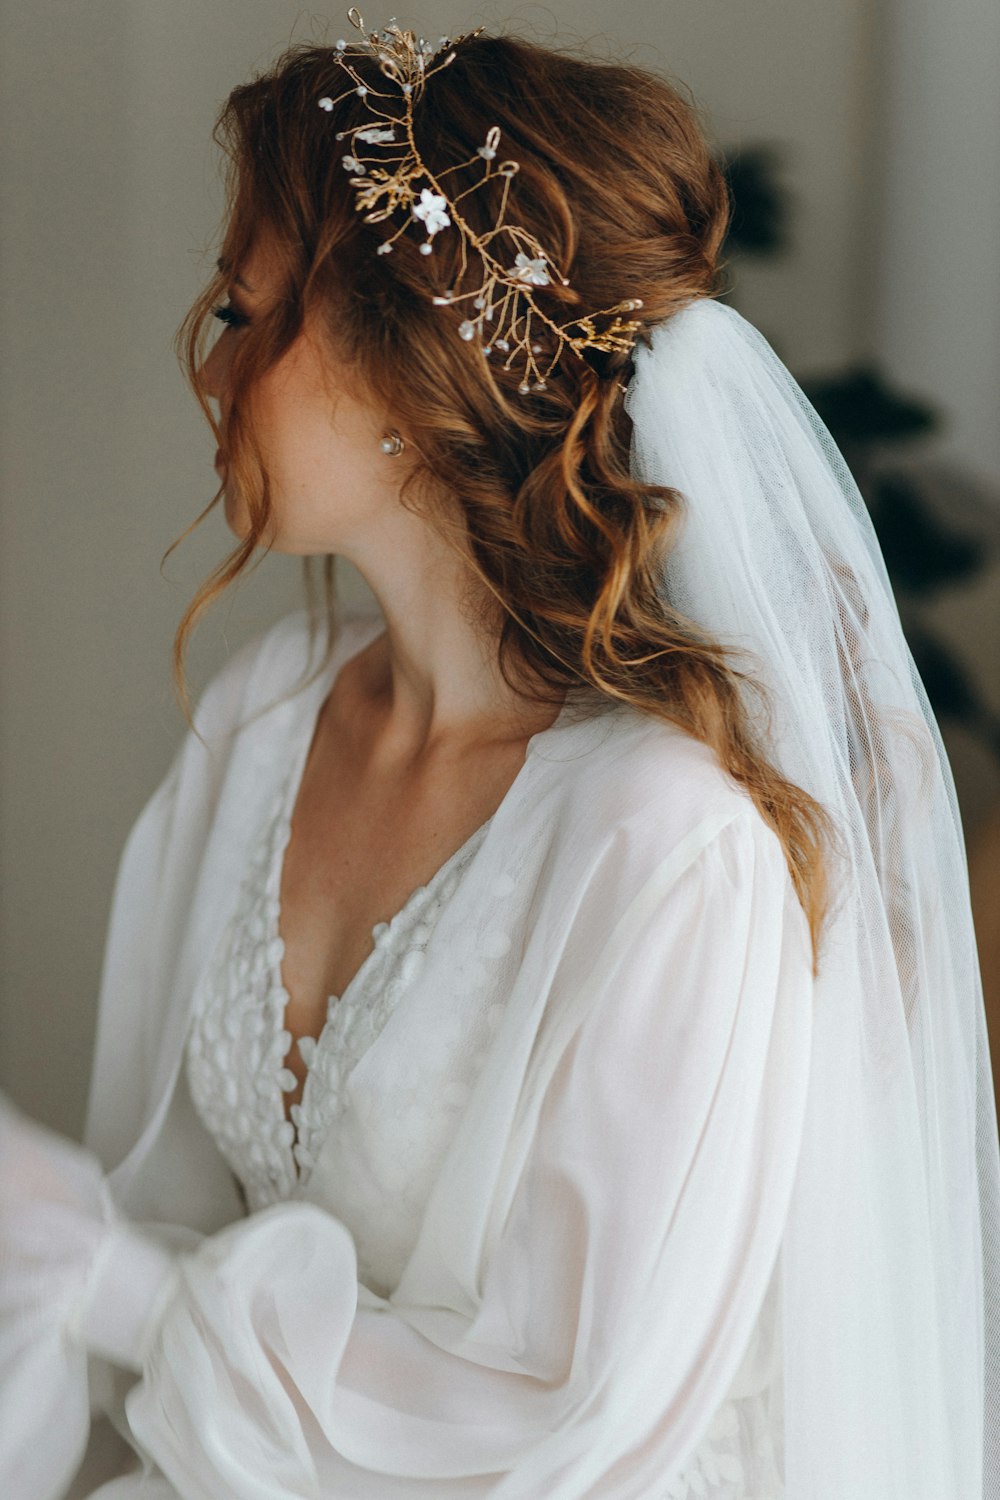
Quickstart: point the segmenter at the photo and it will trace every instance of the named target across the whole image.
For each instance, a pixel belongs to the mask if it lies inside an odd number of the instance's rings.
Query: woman
[[[307,612],[294,613],[237,653],[205,691],[190,734],[128,839],[114,894],[84,1148],[62,1141],[6,1108],[0,1248],[0,1462],[7,1492],[32,1500],[63,1494],[86,1447],[90,1410],[108,1413],[125,1451],[80,1493],[217,1499],[292,1496],[932,1500],[999,1493],[993,1366],[1000,1168],[960,828],[947,761],[901,633],[867,516],[830,439],[760,335],[712,298],[729,204],[693,113],[673,89],[639,70],[575,60],[508,37],[423,41],[393,26],[368,35],[358,43],[296,50],[230,97],[221,120],[234,171],[219,277],[193,311],[186,344],[196,389],[216,427],[227,519],[241,546],[193,602],[177,639],[259,548],[350,557],[373,587],[381,618],[337,617],[325,652]],[[213,309],[226,328],[204,362],[199,337]]]

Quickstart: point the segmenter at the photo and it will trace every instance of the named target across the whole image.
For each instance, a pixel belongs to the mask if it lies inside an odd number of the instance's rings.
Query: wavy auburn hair
[[[336,134],[370,118],[366,104],[351,91],[330,114],[318,108],[319,97],[343,93],[346,76],[330,47],[298,44],[267,72],[231,92],[214,132],[228,159],[228,209],[219,273],[190,311],[178,336],[186,370],[246,504],[251,524],[240,544],[202,584],[181,621],[174,644],[175,679],[188,712],[182,660],[188,635],[205,608],[243,571],[265,536],[271,516],[268,481],[248,415],[253,382],[286,352],[309,316],[328,334],[331,353],[413,439],[417,461],[402,490],[407,505],[429,479],[432,498],[423,513],[457,546],[499,608],[498,665],[508,684],[531,679],[555,701],[580,684],[678,726],[709,745],[781,839],[795,889],[810,922],[814,972],[829,899],[825,841],[836,839],[827,810],[770,764],[752,730],[743,693],[765,691],[729,661],[730,651],[664,604],[657,578],[681,521],[684,499],[676,490],[638,483],[629,472],[630,423],[621,398],[632,367],[631,354],[564,350],[543,391],[519,394],[520,373],[484,360],[480,347],[456,336],[460,310],[432,305],[431,295],[475,289],[474,271],[462,279],[458,234],[437,234],[432,255],[419,254],[417,236],[404,232],[386,256],[375,251],[398,225],[398,216],[371,225],[359,214]],[[725,180],[710,151],[694,107],[673,85],[637,67],[577,58],[510,35],[463,41],[451,66],[434,75],[414,109],[419,154],[438,172],[474,156],[493,124],[521,169],[510,183],[507,219],[534,234],[571,284],[534,289],[555,321],[641,297],[643,333],[691,301],[720,291],[719,255],[731,211]],[[199,375],[211,312],[235,271],[265,241],[283,280],[285,294],[241,336],[229,370],[226,431],[219,431]],[[496,221],[502,177],[463,198],[463,214],[480,235]],[[352,64],[370,87],[385,85],[372,56],[351,53]],[[324,575],[329,649],[334,631],[333,557],[326,557]],[[481,177],[469,167],[448,177],[453,197]],[[320,620],[307,558],[305,577],[313,631]]]

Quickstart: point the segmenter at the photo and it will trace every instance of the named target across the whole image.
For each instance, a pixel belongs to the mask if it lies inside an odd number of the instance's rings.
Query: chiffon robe
[[[305,613],[296,611],[236,653],[204,692],[191,733],[128,836],[113,893],[84,1147],[7,1119],[0,1260],[0,1492],[24,1500],[59,1500],[84,1451],[91,1412],[106,1409],[146,1466],[102,1491],[109,1499],[258,1500],[306,1496],[390,1500],[656,1500],[683,1493],[781,1500],[781,1484],[754,1480],[736,1437],[728,1485],[687,1489],[682,1477],[724,1411],[780,1421],[781,1238],[792,1193],[810,1075],[812,977],[809,932],[777,837],[704,744],[632,708],[569,699],[554,726],[531,739],[523,766],[432,932],[424,963],[348,1081],[350,1108],[291,1199],[245,1216],[231,1172],[191,1105],[181,1063],[196,985],[231,908],[251,836],[344,661],[382,629],[380,619],[345,619],[331,661],[302,688],[310,658]],[[434,1103],[457,1078],[468,1090],[451,1132],[436,1137],[396,1284],[377,1289],[360,1281],[351,1224],[337,1214],[345,1141],[374,1175],[402,1146],[420,1151],[424,1117],[394,1107],[404,1084]],[[387,1217],[398,1211],[389,1192],[372,1198]]]

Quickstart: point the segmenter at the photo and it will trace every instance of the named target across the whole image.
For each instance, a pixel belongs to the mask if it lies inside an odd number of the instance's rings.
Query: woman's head
[[[498,662],[512,684],[526,672],[555,696],[580,683],[684,727],[713,746],[785,839],[794,878],[809,898],[815,937],[823,892],[817,808],[762,759],[750,733],[738,688],[744,680],[723,648],[666,607],[659,591],[660,560],[677,532],[684,501],[676,491],[639,484],[629,472],[630,425],[621,397],[631,371],[630,351],[564,351],[542,390],[520,393],[521,373],[484,358],[481,345],[456,335],[463,313],[432,298],[473,286],[474,266],[463,276],[459,233],[438,233],[430,256],[419,252],[421,235],[407,231],[380,255],[406,211],[372,224],[359,212],[339,133],[372,119],[368,100],[349,90],[335,49],[300,44],[228,98],[216,132],[229,157],[229,211],[217,278],[188,316],[185,347],[195,389],[220,399],[219,441],[228,465],[227,495],[239,497],[241,545],[196,596],[178,632],[175,659],[200,611],[246,565],[258,544],[280,544],[283,488],[280,455],[265,415],[289,370],[302,377],[320,427],[327,385],[331,424],[339,406],[353,436],[315,447],[318,483],[340,444],[369,436],[374,473],[379,471],[378,435],[392,426],[407,440],[404,484],[393,469],[388,502],[414,509],[464,552],[479,583],[498,606]],[[520,171],[463,195],[462,213],[479,236],[495,225],[504,186],[509,193],[506,221],[526,228],[569,282],[532,290],[558,323],[635,298],[644,330],[720,287],[720,252],[731,211],[725,182],[691,104],[672,85],[637,67],[573,57],[517,38],[478,36],[456,46],[454,62],[431,77],[414,109],[414,140],[435,175],[474,157],[494,125]],[[252,284],[256,274],[268,293],[249,326],[224,335],[229,346],[201,371],[201,335],[221,294],[237,275]],[[388,87],[373,56],[352,55],[352,64],[369,90]],[[481,180],[483,173],[468,167],[447,177],[452,197]],[[295,496],[297,522],[322,503],[319,489]],[[322,533],[303,528],[300,541],[285,549],[309,552]],[[335,542],[342,519],[323,533]]]
[[[462,313],[433,305],[433,295],[475,284],[475,265],[460,277],[461,238],[456,232],[436,235],[433,256],[420,255],[417,235],[401,235],[388,256],[377,253],[406,217],[404,208],[379,224],[365,223],[337,135],[371,119],[370,105],[349,89],[330,113],[317,108],[321,96],[345,94],[345,72],[332,48],[300,46],[285,54],[268,74],[232,91],[217,130],[230,160],[230,208],[221,261],[225,271],[193,311],[188,330],[192,367],[198,364],[194,342],[229,273],[240,276],[264,252],[276,295],[232,362],[232,421],[223,421],[222,448],[246,497],[261,496],[249,512],[263,537],[268,486],[251,462],[255,433],[247,398],[308,323],[326,347],[343,383],[406,435],[426,487],[460,494],[476,470],[488,509],[503,491],[511,508],[529,477],[556,453],[583,405],[598,429],[617,428],[619,461],[628,457],[620,385],[629,372],[629,353],[565,352],[544,393],[519,394],[519,370],[506,371],[456,336]],[[521,165],[512,183],[501,177],[463,197],[462,213],[480,234],[495,222],[501,193],[510,193],[506,219],[523,225],[543,243],[571,284],[535,293],[559,321],[641,296],[649,324],[717,286],[717,258],[728,215],[727,192],[692,109],[673,88],[639,69],[575,59],[515,38],[472,37],[458,45],[452,65],[434,73],[414,110],[414,134],[421,155],[437,174],[472,156],[494,125],[501,131],[502,150]],[[354,53],[350,66],[373,90],[389,88],[374,58]],[[453,197],[482,176],[469,170],[449,177]]]

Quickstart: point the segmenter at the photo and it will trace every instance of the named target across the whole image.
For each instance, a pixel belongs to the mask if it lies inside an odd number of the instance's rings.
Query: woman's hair
[[[391,254],[375,253],[399,221],[364,222],[335,135],[371,118],[330,47],[301,44],[286,52],[268,72],[230,93],[215,130],[229,162],[227,219],[219,274],[189,312],[179,336],[188,375],[223,448],[250,521],[241,543],[202,584],[181,621],[174,644],[174,670],[186,709],[182,656],[188,635],[205,608],[244,570],[266,533],[271,514],[268,481],[248,416],[251,388],[298,336],[307,315],[328,332],[331,354],[411,438],[416,460],[402,499],[470,551],[474,572],[500,607],[499,668],[512,687],[531,679],[554,702],[580,684],[680,727],[710,746],[780,838],[812,934],[814,971],[830,894],[824,840],[835,838],[827,810],[769,763],[751,726],[744,691],[763,692],[696,623],[666,608],[657,581],[682,520],[683,495],[672,489],[638,483],[629,470],[631,424],[621,398],[633,367],[630,353],[564,349],[544,391],[519,394],[520,373],[484,360],[479,345],[456,337],[457,310],[432,304],[432,295],[476,288],[474,266],[462,281],[459,235],[438,234],[428,257],[411,231],[397,237]],[[557,322],[640,297],[643,333],[694,299],[720,291],[720,253],[731,213],[728,191],[692,106],[673,85],[635,66],[577,58],[510,35],[463,40],[452,64],[430,78],[413,111],[419,153],[435,172],[474,157],[492,125],[500,126],[503,151],[521,164],[510,184],[506,219],[533,233],[570,284],[543,289]],[[264,242],[284,284],[284,295],[245,331],[229,366],[227,430],[218,431],[198,375],[209,317],[229,278]],[[504,178],[494,178],[462,199],[462,213],[478,235],[495,225]],[[352,65],[369,86],[384,85],[374,57],[351,54]],[[333,558],[324,559],[326,614],[333,646]],[[452,196],[483,176],[472,167],[449,174]],[[332,113],[317,107],[324,95],[340,96]],[[306,559],[306,583],[315,626],[313,587]]]

